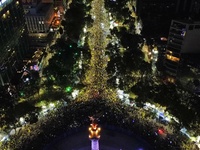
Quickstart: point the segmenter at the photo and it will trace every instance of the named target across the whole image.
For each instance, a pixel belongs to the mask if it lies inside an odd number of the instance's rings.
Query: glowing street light
[[[73,88],[69,86],[65,88],[66,93],[67,92],[71,92],[72,89]]]

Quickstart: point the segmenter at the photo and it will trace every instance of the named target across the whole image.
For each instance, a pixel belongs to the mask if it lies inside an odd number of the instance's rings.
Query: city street
[[[69,0],[67,3],[66,13],[63,17],[63,22],[55,23],[57,27],[62,27],[62,30],[55,31],[54,38],[43,50],[37,48],[32,58],[37,65],[27,66],[26,65],[18,72],[22,74],[24,84],[19,91],[16,90],[17,97],[12,99],[12,86],[9,86],[5,100],[16,103],[8,108],[2,107],[0,139],[0,149],[8,150],[28,150],[33,149],[37,150],[45,148],[44,150],[90,150],[91,148],[88,129],[89,123],[88,115],[98,118],[98,123],[102,128],[101,137],[99,140],[101,150],[180,150],[196,150],[200,148],[200,137],[198,100],[195,95],[186,91],[177,84],[168,83],[164,82],[163,74],[160,73],[157,68],[159,53],[159,46],[155,43],[154,38],[151,38],[152,43],[142,36],[143,23],[136,11],[136,1],[107,1],[101,0],[85,1],[81,2],[73,0]],[[27,58],[27,64],[32,61]],[[36,75],[33,79],[31,74]],[[195,83],[199,84],[198,78]],[[191,84],[194,84],[191,77]],[[185,80],[190,78],[183,78]]]

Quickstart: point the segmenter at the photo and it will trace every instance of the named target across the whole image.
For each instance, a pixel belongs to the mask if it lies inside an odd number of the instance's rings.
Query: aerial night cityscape
[[[200,150],[200,13],[200,0],[0,0],[0,137],[0,150]]]

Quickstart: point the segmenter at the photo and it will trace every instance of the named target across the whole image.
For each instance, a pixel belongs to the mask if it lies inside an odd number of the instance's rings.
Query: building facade
[[[170,24],[172,17],[174,17],[176,12],[177,2],[177,0],[137,0],[136,5],[136,11],[137,15],[141,18],[143,26],[142,34],[145,36],[150,37],[167,36]]]
[[[5,85],[5,84],[10,82],[11,78],[16,74],[16,71],[20,64],[23,58],[28,52],[29,47],[28,45],[26,28],[25,24],[24,13],[22,5],[20,1],[12,0],[4,0],[0,2],[0,54],[1,52],[0,59],[0,85]]]
[[[178,71],[182,61],[182,57],[180,57],[184,54],[199,54],[200,52],[200,41],[199,43],[200,35],[200,22],[196,22],[180,21],[172,20],[171,25],[169,30],[169,34],[168,38],[166,54],[165,59],[166,74],[172,77],[176,77],[178,75]]]
[[[200,19],[199,15],[200,13],[200,0],[178,0],[177,3],[176,9],[176,13],[179,14],[179,17],[183,16],[184,17],[191,17],[193,20]]]
[[[172,19],[176,20],[180,19],[184,19],[200,20],[200,0],[137,0],[136,5],[137,9],[136,10],[137,15],[141,18],[143,25],[143,35],[148,36],[154,37],[163,36],[167,36],[168,34],[170,24]]]
[[[25,18],[28,32],[29,36],[29,41],[31,49],[35,50],[38,48],[45,48],[47,45],[49,41],[49,32],[51,27],[52,21],[54,17],[54,9],[53,4],[51,1],[35,0],[21,0],[22,2],[25,14]]]
[[[23,5],[25,13],[25,18],[29,34],[36,33],[48,33],[49,31],[50,26],[53,18],[53,4],[51,3],[42,3],[42,1],[38,0],[39,1],[34,1],[27,3],[28,2],[23,2]]]

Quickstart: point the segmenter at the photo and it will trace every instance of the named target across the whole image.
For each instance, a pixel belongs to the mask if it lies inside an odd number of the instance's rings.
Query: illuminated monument
[[[89,131],[89,138],[91,141],[91,150],[99,150],[99,144],[100,132],[101,128],[97,126],[99,125],[93,121],[95,120],[93,119],[92,118],[92,123],[90,124]]]

